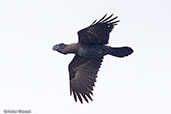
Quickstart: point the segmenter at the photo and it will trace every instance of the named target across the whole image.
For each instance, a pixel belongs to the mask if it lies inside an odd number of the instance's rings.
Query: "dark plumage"
[[[108,17],[106,17],[107,15],[104,16],[98,21],[95,20],[89,27],[83,29],[78,32],[78,39],[79,39],[78,43],[74,43],[67,45],[63,43],[53,46],[53,50],[59,52],[63,54],[73,53],[76,55],[75,56],[71,62],[68,67],[69,68],[70,86],[70,94],[74,96],[76,102],[78,98],[81,103],[83,103],[83,98],[88,103],[88,99],[93,100],[91,96],[92,94],[93,96],[92,90],[93,92],[93,86],[95,86],[96,79],[97,75],[97,73],[103,60],[103,57],[108,54],[113,56],[120,57],[124,57],[129,55],[133,53],[133,50],[129,47],[119,47],[115,48],[113,47],[107,46],[109,38],[109,34],[112,30],[115,25],[120,21],[116,20],[117,16],[113,18],[113,14]]]

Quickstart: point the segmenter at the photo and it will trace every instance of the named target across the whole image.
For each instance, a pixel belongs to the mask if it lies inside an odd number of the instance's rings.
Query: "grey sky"
[[[170,72],[171,62],[170,42],[171,20],[170,8],[171,1],[167,0],[131,0],[127,1],[123,0],[86,0],[84,1],[78,0],[7,0],[0,0],[0,59],[0,89],[1,93],[0,98],[0,114],[3,113],[3,109],[31,109],[33,114],[62,113],[60,114],[76,113],[74,114],[80,113],[84,114],[91,113],[97,113],[128,114],[171,114],[171,70]],[[100,70],[94,90],[93,102],[86,104],[75,103],[73,97],[70,97],[69,92],[69,81],[68,66],[74,55],[69,55],[65,56],[51,50],[52,46],[58,43],[64,42],[67,43],[77,42],[77,31],[91,24],[95,19],[99,19],[106,13],[110,14],[113,13],[118,16],[121,21],[114,29],[110,35],[109,45],[114,46],[129,46],[133,48],[135,52],[130,56],[122,59],[109,56],[105,57]]]

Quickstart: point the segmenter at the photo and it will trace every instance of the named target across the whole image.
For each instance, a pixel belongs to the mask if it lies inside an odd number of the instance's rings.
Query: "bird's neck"
[[[63,51],[67,54],[71,53],[75,53],[77,48],[77,43],[71,43],[73,44],[68,44]]]

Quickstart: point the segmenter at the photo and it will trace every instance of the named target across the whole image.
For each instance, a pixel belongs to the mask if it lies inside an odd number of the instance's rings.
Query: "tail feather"
[[[120,57],[124,57],[129,55],[133,53],[134,52],[132,48],[128,47],[123,47],[115,48],[111,47],[109,51],[109,54],[113,56]]]

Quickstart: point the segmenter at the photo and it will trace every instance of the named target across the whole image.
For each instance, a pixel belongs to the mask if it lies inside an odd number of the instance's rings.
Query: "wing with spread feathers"
[[[75,56],[69,65],[70,84],[70,93],[72,96],[72,93],[76,102],[78,98],[82,104],[83,100],[82,98],[84,98],[85,101],[88,102],[88,97],[91,101],[92,99],[90,95],[93,95],[92,90],[93,92],[93,86],[95,86],[96,79],[98,70],[99,70],[101,63],[103,59],[103,57],[95,58],[90,58],[92,59],[82,57],[78,55],[75,55]]]
[[[80,42],[84,44],[107,44],[109,39],[109,34],[112,30],[115,25],[118,25],[116,24],[120,21],[115,19],[117,19],[117,15],[116,17],[112,17],[113,15],[113,14],[108,17],[107,16],[106,18],[107,14],[106,15],[102,17],[99,21],[95,20],[90,26],[79,31],[78,30],[78,34],[79,42]]]

